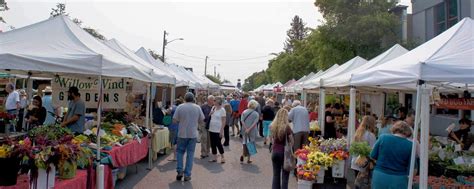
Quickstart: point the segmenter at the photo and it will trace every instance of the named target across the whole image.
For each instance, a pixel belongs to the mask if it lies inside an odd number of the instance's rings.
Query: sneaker
[[[178,173],[176,177],[177,182],[178,181],[182,181],[181,180],[183,177],[183,173]],[[185,177],[185,179],[186,179],[186,178]]]
[[[189,181],[191,180],[191,176],[185,176],[184,179],[185,183],[187,181]]]

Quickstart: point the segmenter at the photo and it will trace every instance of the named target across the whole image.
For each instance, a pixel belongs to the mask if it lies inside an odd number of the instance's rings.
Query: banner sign
[[[97,108],[99,100],[99,87],[98,78],[86,78],[62,76],[58,76],[51,81],[53,91],[52,95],[53,99],[53,105],[67,107],[68,105],[68,96],[67,92],[70,87],[74,86],[78,88],[81,95],[81,99],[85,102],[86,108]],[[103,94],[102,103],[102,107],[108,109],[121,109],[125,108],[127,95],[126,91],[127,83],[125,79],[121,78],[106,78],[102,77]]]
[[[443,98],[435,103],[438,109],[449,109],[468,110],[474,110],[474,98],[455,98],[451,99],[445,98]]]

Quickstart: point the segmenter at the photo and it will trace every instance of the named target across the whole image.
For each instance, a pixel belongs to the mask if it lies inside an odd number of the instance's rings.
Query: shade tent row
[[[19,74],[28,75],[29,81],[28,88],[31,89],[32,82],[31,77],[43,77],[50,78],[61,75],[84,75],[90,77],[97,77],[99,81],[104,77],[129,78],[145,82],[147,86],[146,126],[149,127],[150,105],[151,87],[153,83],[176,85],[178,78],[180,82],[187,82],[185,77],[176,77],[184,73],[188,74],[192,73],[181,67],[174,69],[175,65],[167,67],[157,64],[153,64],[136,55],[136,54],[115,39],[103,42],[98,40],[85,31],[75,23],[65,16],[58,16],[53,18],[27,26],[0,34],[0,70],[9,74]],[[97,182],[99,188],[103,188],[103,181],[104,168],[102,164],[97,170]],[[212,85],[209,81],[195,76],[189,76],[190,81],[198,81],[208,86]],[[101,123],[102,100],[99,99],[97,111],[97,122]],[[103,96],[102,83],[98,82],[99,87],[97,92],[100,98]],[[100,150],[97,150],[97,158],[100,158]],[[97,144],[100,144],[100,135],[97,138]],[[171,70],[185,70],[178,72]]]

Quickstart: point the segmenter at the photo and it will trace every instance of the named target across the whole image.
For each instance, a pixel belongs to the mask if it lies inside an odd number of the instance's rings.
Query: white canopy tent
[[[354,74],[351,81],[351,85],[358,86],[366,86],[391,87],[410,84],[417,87],[415,125],[413,138],[417,138],[419,128],[421,127],[420,166],[420,188],[427,188],[428,178],[428,160],[429,126],[429,112],[430,110],[429,97],[431,93],[425,83],[431,84],[440,83],[474,84],[474,34],[473,36],[474,23],[471,18],[465,18],[455,25],[441,34],[414,49],[409,52],[382,65],[374,67],[361,73]],[[409,182],[409,188],[412,188],[413,176],[413,169],[415,154],[415,144],[413,142]]]
[[[176,79],[172,73],[164,67],[162,66],[160,67],[156,64],[153,65],[139,57],[131,50],[117,40],[115,39],[111,39],[103,42],[105,44],[119,53],[138,64],[153,70],[152,79],[153,79],[155,83],[169,84],[173,84],[173,86],[176,82]]]
[[[181,74],[183,73],[178,72],[171,68],[171,66],[167,65],[159,60],[153,58],[149,53],[144,47],[141,47],[135,52],[135,56],[136,55],[147,62],[155,66],[172,75],[176,78],[176,87],[188,86],[192,85],[190,79],[186,78],[186,75]]]
[[[353,69],[340,74],[334,77],[330,77],[325,79],[324,82],[324,86],[327,87],[347,87],[350,85],[350,81],[353,74],[358,73],[360,73],[366,70],[381,64],[398,57],[408,52],[405,48],[398,44],[396,44],[386,51],[367,62],[367,63]]]
[[[360,66],[361,66],[367,62],[365,59],[358,56],[356,56],[342,65],[332,70],[326,72],[318,77],[312,78],[309,80],[305,81],[302,85],[304,89],[313,89],[326,86],[325,85],[325,80],[339,75],[354,69]]]
[[[27,74],[34,76],[41,76],[50,77],[54,75],[73,74],[93,76],[97,76],[99,81],[102,80],[102,76],[126,78],[131,78],[147,82],[159,82],[154,76],[153,70],[126,57],[102,43],[86,32],[66,16],[58,16],[53,18],[21,28],[0,34],[0,69],[13,73]],[[104,166],[102,165],[97,167],[97,186],[103,189],[103,182]],[[101,123],[101,100],[99,100],[98,107],[98,123]],[[98,94],[101,98],[103,93],[102,86],[102,82],[99,82]],[[100,136],[97,136],[97,143],[100,148]],[[97,150],[97,158],[100,158],[100,150]],[[147,116],[150,108],[147,105]],[[168,78],[165,74],[162,78]],[[146,90],[149,96],[150,91]]]
[[[31,73],[36,76],[44,76],[49,77],[54,74],[62,74],[66,73],[73,74],[96,75],[115,77],[127,77],[145,81],[152,81],[152,69],[139,65],[113,50],[90,35],[67,17],[63,16],[58,16],[53,18],[21,28],[0,34],[0,69],[12,70],[8,73],[21,73],[19,74]]]

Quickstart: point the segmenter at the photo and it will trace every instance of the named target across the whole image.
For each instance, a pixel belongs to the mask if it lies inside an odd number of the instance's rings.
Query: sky
[[[290,27],[291,19],[296,15],[300,16],[308,27],[314,28],[322,23],[322,16],[313,4],[314,0],[197,0],[193,1],[189,0],[134,0],[98,0],[94,1],[88,0],[6,0],[10,10],[1,13],[8,25],[18,28],[44,20],[49,18],[50,11],[58,2],[66,3],[66,10],[72,18],[77,18],[83,21],[83,26],[88,26],[96,29],[108,39],[114,38],[121,42],[134,51],[141,47],[155,50],[161,55],[163,40],[163,31],[165,30],[169,33],[167,37],[168,41],[182,37],[185,40],[177,40],[168,44],[165,54],[167,63],[173,63],[183,66],[193,68],[194,72],[200,75],[204,75],[205,57],[208,56],[207,74],[214,74],[214,67],[221,76],[235,84],[239,78],[243,80],[255,72],[260,71],[268,67],[268,60],[272,58],[270,54],[282,51],[287,31]]]

